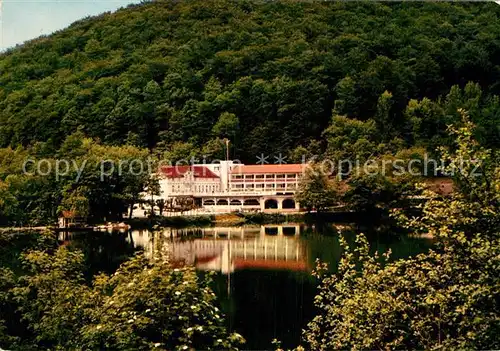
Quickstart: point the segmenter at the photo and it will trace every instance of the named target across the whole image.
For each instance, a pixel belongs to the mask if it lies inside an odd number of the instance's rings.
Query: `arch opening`
[[[203,205],[208,206],[213,206],[215,205],[215,201],[213,200],[204,200]]]
[[[278,209],[278,204],[277,200],[273,199],[269,199],[265,201],[264,205],[265,209]]]
[[[242,205],[247,206],[260,206],[260,204],[258,200],[256,199],[246,199],[248,200],[244,200],[244,204]]]
[[[294,199],[286,198],[288,199],[284,199],[282,203],[282,208],[285,209],[295,209],[296,204]]]
[[[222,206],[226,206],[228,205],[228,201],[224,199],[219,199],[221,200],[217,200],[217,205]]]
[[[277,235],[278,233],[278,227],[265,227],[265,234],[268,235]]]
[[[235,206],[240,206],[242,205],[241,201],[236,199],[232,199],[230,202],[230,205]]]

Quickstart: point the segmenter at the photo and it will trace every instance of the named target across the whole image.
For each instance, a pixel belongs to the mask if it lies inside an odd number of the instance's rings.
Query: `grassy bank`
[[[289,222],[303,222],[306,217],[305,213],[290,214],[272,213],[246,213],[241,215],[241,216],[246,224],[277,224]]]
[[[135,218],[124,221],[133,228],[149,228],[154,226],[167,227],[179,227],[202,226],[220,225],[227,226],[231,226],[249,224],[276,224],[288,222],[300,222],[304,221],[304,214],[277,214],[255,213],[250,213],[246,214],[207,215],[195,216],[181,216],[165,217],[143,218]]]
[[[189,216],[158,217],[150,218],[136,218],[124,221],[133,228],[150,228],[154,226],[168,227],[210,226],[215,225],[232,226],[248,224],[278,224],[290,222],[304,222],[308,223],[325,222],[349,222],[355,219],[356,214],[352,213],[296,213],[292,214],[272,213],[249,213],[225,215],[211,215]]]

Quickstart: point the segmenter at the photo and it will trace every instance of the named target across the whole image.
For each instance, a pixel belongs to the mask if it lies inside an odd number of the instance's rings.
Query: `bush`
[[[30,251],[22,256],[28,273],[16,279],[7,269],[3,272],[0,284],[0,346],[12,349],[105,349],[123,350],[128,349],[146,350],[235,349],[245,341],[239,334],[231,334],[226,331],[223,315],[216,306],[215,295],[209,287],[210,278],[199,279],[193,267],[186,266],[175,268],[169,261],[157,256],[152,262],[140,255],[126,262],[111,276],[102,274],[95,277],[91,285],[86,284],[83,275],[83,254],[78,251],[70,251],[62,246],[53,253],[42,251]],[[6,327],[2,320],[8,320]]]
[[[460,129],[452,129],[452,135],[456,137],[457,146],[454,152],[442,152],[449,166],[445,171],[450,171],[451,167],[462,166],[454,170],[459,191],[448,198],[441,198],[429,192],[425,194],[432,198],[423,205],[421,217],[410,220],[403,215],[399,218],[406,227],[417,234],[426,234],[436,239],[436,249],[409,259],[389,262],[389,252],[382,261],[378,256],[370,256],[367,241],[363,235],[358,236],[355,249],[351,248],[341,239],[345,251],[341,260],[337,274],[329,275],[325,273],[326,266],[319,263],[315,275],[322,280],[315,301],[319,314],[309,323],[304,335],[312,350],[354,349],[500,349],[500,325],[498,317],[500,313],[500,279],[498,272],[500,265],[500,170],[497,156],[489,150],[482,149],[472,138],[474,128],[464,113],[464,122]],[[479,163],[480,172],[474,171]]]

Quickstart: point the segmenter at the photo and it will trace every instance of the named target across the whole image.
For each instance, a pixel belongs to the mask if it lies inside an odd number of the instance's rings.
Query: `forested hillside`
[[[0,53],[0,235],[0,270],[0,350],[149,350],[234,349],[249,337],[245,350],[257,345],[281,350],[280,337],[303,329],[301,342],[282,349],[309,350],[379,349],[438,350],[500,349],[500,239],[500,6],[492,2],[253,0],[157,0],[78,21],[66,29]],[[215,180],[204,172],[196,182],[190,173],[181,181],[160,182],[159,161],[224,158],[226,138],[230,140],[230,157],[253,164],[261,157],[296,162],[309,158],[303,174],[258,175],[243,188],[225,184],[210,194],[206,186]],[[281,234],[263,229],[270,242],[253,239],[254,229],[241,235],[203,235],[211,252],[195,251],[201,230],[169,231],[166,225],[212,223],[226,227],[236,212],[256,211],[244,202],[258,198],[271,215],[248,213],[243,220],[248,223],[275,221],[297,222],[301,228],[280,228]],[[104,232],[73,234],[70,226],[62,235],[20,235],[29,226],[55,226],[60,217],[94,225],[127,222],[137,229],[147,225],[148,230],[108,235]],[[127,260],[114,272],[98,273],[120,263],[142,245],[147,256]],[[253,263],[235,252],[248,242],[255,251]],[[279,205],[293,195],[300,212]],[[316,258],[315,281],[305,276]],[[309,290],[318,283],[318,294],[313,300]],[[341,160],[357,161],[356,171]],[[391,256],[392,243],[403,249]],[[169,251],[190,253],[185,259]],[[248,329],[247,337],[232,330]],[[212,267],[218,272],[196,273]]]
[[[110,145],[128,144],[156,150],[173,159],[191,155],[220,156],[222,145],[217,138],[229,137],[232,141],[231,156],[252,163],[260,153],[289,153],[299,145],[314,151],[342,148],[345,143],[335,144],[339,135],[360,127],[362,135],[375,145],[387,143],[407,147],[415,145],[431,149],[444,142],[446,124],[459,120],[456,107],[465,107],[478,127],[480,140],[491,147],[499,147],[500,102],[496,94],[500,94],[500,7],[492,3],[437,3],[297,2],[293,1],[269,2],[210,0],[156,1],[82,20],[55,34],[37,39],[0,55],[0,147],[37,145],[47,153],[55,153],[68,134],[77,131]],[[340,128],[330,125],[334,115],[347,116]],[[369,123],[348,125],[354,119]]]

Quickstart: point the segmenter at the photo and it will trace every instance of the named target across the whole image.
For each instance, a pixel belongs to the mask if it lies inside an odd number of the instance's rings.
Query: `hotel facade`
[[[291,212],[300,210],[299,204],[295,201],[294,196],[304,172],[306,165],[300,164],[290,164],[274,165],[270,164],[258,165],[246,165],[229,161],[223,161],[219,163],[184,166],[164,166],[159,171],[161,194],[155,198],[173,201],[182,198],[192,198],[198,206],[210,212],[251,211],[276,212]]]

